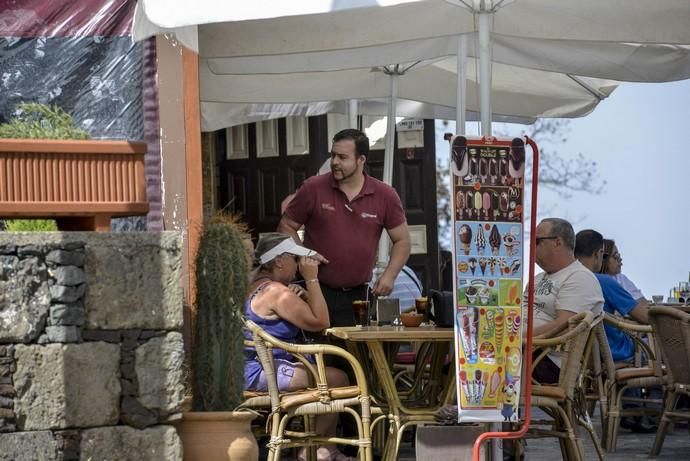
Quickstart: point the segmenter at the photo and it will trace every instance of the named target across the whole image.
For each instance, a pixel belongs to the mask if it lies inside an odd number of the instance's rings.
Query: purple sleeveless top
[[[281,318],[271,319],[264,318],[256,314],[251,307],[251,303],[254,297],[271,282],[267,281],[259,286],[248,298],[245,303],[244,311],[245,317],[258,325],[265,331],[276,338],[284,342],[295,343],[299,337],[300,329],[293,324]],[[255,351],[254,347],[247,346],[244,350],[245,355],[244,384],[244,389],[257,389],[257,385],[260,377],[263,371]],[[273,348],[273,354],[274,360],[282,359],[292,362],[296,361],[292,355],[281,349]],[[251,334],[248,330],[244,330],[245,339],[252,340]]]

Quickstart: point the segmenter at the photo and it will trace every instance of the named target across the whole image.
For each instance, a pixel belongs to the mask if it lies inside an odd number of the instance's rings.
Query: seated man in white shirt
[[[538,335],[565,324],[571,316],[590,310],[595,316],[601,314],[604,300],[600,286],[593,273],[579,262],[574,256],[575,234],[571,224],[561,218],[546,218],[537,226],[535,235],[536,247],[535,257],[537,264],[545,271],[534,277],[534,318],[533,335]],[[560,356],[551,354],[540,362],[533,373],[533,378],[542,383],[557,383],[560,370]],[[528,286],[523,296],[523,310],[527,308]],[[603,248],[597,252],[596,258],[603,259]]]

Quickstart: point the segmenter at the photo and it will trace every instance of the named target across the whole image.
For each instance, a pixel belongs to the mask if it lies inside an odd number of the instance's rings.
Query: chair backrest
[[[360,396],[368,399],[368,389],[365,376],[361,366],[354,356],[347,351],[339,347],[325,344],[299,344],[287,343],[272,336],[251,320],[244,319],[245,328],[251,332],[257,356],[266,376],[268,390],[271,400],[271,405],[274,411],[280,407],[280,396],[272,353],[272,349],[279,348],[293,355],[305,368],[314,387],[321,392],[327,392],[328,388],[327,375],[324,355],[339,356],[349,363],[355,378],[355,384],[360,388]]]
[[[653,329],[656,342],[664,359],[670,383],[690,385],[690,314],[674,307],[651,307],[649,311],[649,319]]]
[[[585,349],[589,336],[594,316],[591,312],[582,312],[569,318],[567,325],[563,330],[549,332],[549,337],[534,338],[533,343],[535,349],[544,351],[542,355],[553,350],[562,352],[561,363],[558,385],[565,391],[568,397],[573,398],[575,389],[582,367],[582,363]]]

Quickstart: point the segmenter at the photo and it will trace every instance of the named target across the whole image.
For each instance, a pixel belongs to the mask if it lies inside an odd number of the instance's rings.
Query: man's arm
[[[564,310],[557,310],[557,314],[556,319],[553,320],[544,324],[539,327],[533,329],[533,336],[537,336],[547,332],[553,329],[560,328],[566,324],[569,318],[575,315],[575,313],[570,311]]]
[[[303,226],[290,218],[285,214],[283,214],[279,223],[276,230],[277,232],[281,232],[290,235],[297,243],[301,244],[297,231]]]
[[[394,228],[386,230],[392,242],[391,252],[389,262],[383,273],[377,280],[372,291],[378,296],[385,296],[391,293],[396,277],[409,258],[411,246],[409,231],[406,221]]]
[[[281,232],[290,235],[298,244],[302,245],[302,243],[297,233],[297,232],[303,225],[295,221],[290,218],[285,214],[283,214],[276,230],[277,232]],[[323,264],[328,264],[329,260],[322,255],[318,253],[312,256],[319,262]]]
[[[627,314],[639,323],[644,324],[649,324],[648,311],[648,302],[643,298],[638,301],[636,306]]]

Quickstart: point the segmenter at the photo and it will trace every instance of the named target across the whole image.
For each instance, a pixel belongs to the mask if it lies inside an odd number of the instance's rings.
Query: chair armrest
[[[606,313],[604,317],[604,322],[608,324],[616,327],[626,332],[635,333],[651,333],[652,329],[651,325],[645,325],[629,320],[621,319],[614,316],[608,313]]]

